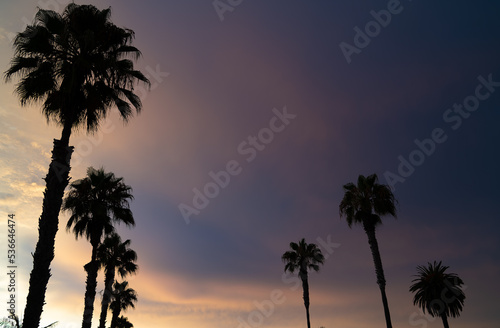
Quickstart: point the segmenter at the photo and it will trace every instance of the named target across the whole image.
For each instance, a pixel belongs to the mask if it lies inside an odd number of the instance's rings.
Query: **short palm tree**
[[[324,257],[320,249],[314,243],[306,244],[304,237],[298,243],[292,242],[290,244],[290,250],[285,252],[282,256],[282,260],[285,264],[284,270],[293,273],[297,270],[302,283],[304,304],[306,309],[307,327],[310,328],[310,321],[309,308],[310,302],[309,295],[308,274],[308,270],[311,269],[315,271],[319,271],[319,265],[324,263]]]
[[[33,257],[33,267],[30,277],[23,324],[23,328],[38,328],[45,301],[45,294],[50,275],[50,264],[54,257],[54,246],[59,220],[59,213],[65,189],[69,182],[70,160],[73,148],[69,146],[69,139],[73,129],[84,126],[88,132],[95,132],[112,107],[116,107],[125,122],[131,117],[133,107],[138,113],[142,106],[139,98],[133,91],[135,82],[141,81],[149,85],[149,81],[140,71],[134,70],[133,60],[140,56],[139,50],[131,45],[134,35],[132,30],[117,27],[110,20],[111,9],[99,10],[91,5],[78,5],[70,2],[61,15],[51,10],[39,9],[32,24],[16,36],[13,43],[15,51],[11,64],[5,74],[6,81],[17,75],[21,78],[15,90],[19,97],[22,106],[38,102],[42,104],[42,111],[47,120],[53,120],[62,127],[61,139],[54,139],[51,164],[47,173],[42,212],[39,221],[39,237]]]
[[[116,178],[114,174],[105,172],[102,168],[97,170],[89,166],[86,178],[72,182],[68,194],[63,203],[63,209],[71,213],[66,227],[68,231],[72,228],[76,238],[84,236],[90,241],[92,248],[91,261],[84,266],[87,276],[85,298],[85,308],[83,318],[82,328],[90,328],[93,312],[93,304],[95,299],[98,269],[100,264],[97,257],[97,251],[103,237],[114,232],[114,223],[124,223],[128,226],[136,225],[128,202],[133,199],[131,187],[125,184],[122,178]]]
[[[110,309],[112,310],[112,318],[110,328],[117,328],[119,318],[121,311],[126,311],[130,307],[135,308],[135,302],[137,302],[137,294],[134,289],[128,287],[128,282],[126,281],[120,282],[122,283],[115,282],[113,290],[113,300],[110,305]]]
[[[339,206],[340,217],[345,216],[347,222],[350,228],[354,224],[361,224],[367,235],[374,263],[377,280],[381,293],[385,316],[387,328],[392,327],[388,303],[385,290],[386,283],[382,263],[375,232],[377,227],[382,223],[381,216],[386,215],[396,216],[395,204],[397,203],[391,190],[387,185],[378,184],[378,179],[376,173],[367,177],[359,174],[357,185],[350,183],[343,186],[345,194]]]
[[[108,308],[111,299],[113,283],[115,282],[115,272],[118,272],[121,278],[125,278],[129,274],[136,273],[138,267],[136,263],[137,259],[137,255],[135,251],[129,248],[130,240],[123,242],[118,234],[112,233],[104,239],[104,240],[97,249],[97,257],[100,264],[104,268],[105,278],[105,287],[102,301],[99,328],[105,328]]]
[[[132,328],[133,326],[133,324],[129,321],[127,317],[121,316],[116,320],[116,328]]]
[[[409,291],[415,293],[413,301],[414,305],[418,305],[424,312],[427,311],[432,317],[441,317],[445,328],[449,328],[447,317],[459,317],[464,305],[465,295],[461,287],[464,283],[460,277],[453,273],[445,273],[449,266],[444,266],[439,262],[434,261],[431,265],[430,261],[427,266],[417,266],[417,278],[412,281],[413,283],[410,287]]]

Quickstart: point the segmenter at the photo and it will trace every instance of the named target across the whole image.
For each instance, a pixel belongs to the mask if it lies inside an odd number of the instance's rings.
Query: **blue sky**
[[[306,3],[302,1],[241,1],[220,17],[211,1],[89,1],[100,8],[112,7],[112,21],[135,31],[134,43],[144,55],[136,64],[153,82],[150,92],[138,88],[145,110],[125,125],[112,113],[95,137],[76,132],[69,142],[75,146],[71,175],[73,180],[83,178],[87,166],[104,167],[133,187],[135,199],[132,206],[137,225],[133,230],[118,228],[124,238],[130,238],[139,258],[140,273],[128,280],[140,296],[136,309],[125,314],[136,327],[238,327],[242,321],[254,327],[298,327],[306,324],[301,288],[295,289],[290,277],[284,277],[280,258],[291,240],[336,244],[320,272],[310,274],[312,327],[378,327],[385,323],[367,238],[360,226],[350,229],[337,213],[344,183],[355,182],[359,174],[377,173],[382,183],[393,183],[398,204],[398,219],[386,218],[377,235],[387,280],[387,291],[394,327],[439,327],[442,322],[421,316],[408,291],[416,266],[440,259],[465,280],[467,297],[462,317],[449,320],[452,327],[492,327],[500,324],[497,311],[500,265],[497,173],[498,163],[500,89],[495,83],[500,80],[500,23],[497,18],[500,5],[490,1],[439,3],[427,1],[348,1]],[[37,225],[53,139],[61,136],[59,127],[46,124],[38,105],[21,108],[14,94],[14,82],[0,85],[0,207],[3,217],[15,212],[19,226],[20,273],[18,302],[22,308],[26,295],[31,255],[37,239]],[[83,266],[90,258],[90,246],[83,240],[76,241],[63,228],[68,216],[63,212],[42,324],[59,320],[59,327],[78,327],[81,322],[85,276]],[[4,72],[13,53],[10,38],[31,20],[38,6],[62,11],[65,1],[12,1],[0,5],[0,64]],[[214,181],[210,173],[227,170],[227,162],[237,162],[241,168],[205,207],[189,217],[189,225],[179,210],[179,204],[192,205],[194,193]],[[258,135],[264,136],[250,162],[238,146]],[[295,117],[269,136],[272,118],[285,110]],[[283,292],[268,316],[259,317],[259,306],[272,299],[273,291]],[[339,45],[356,46],[356,40],[364,46],[347,59]],[[402,161],[413,162],[413,172],[408,168],[398,171]],[[385,17],[385,27],[375,24],[375,17]],[[7,295],[3,282],[0,293]],[[358,27],[367,37],[357,35]],[[385,180],[396,175],[400,180]],[[393,11],[389,22],[386,12]]]

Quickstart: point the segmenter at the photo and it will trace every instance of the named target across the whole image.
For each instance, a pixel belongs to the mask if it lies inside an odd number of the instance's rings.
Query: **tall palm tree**
[[[376,173],[367,177],[359,174],[357,185],[350,183],[343,186],[345,193],[339,207],[340,217],[345,216],[347,222],[350,228],[353,224],[361,224],[364,230],[367,235],[374,263],[377,280],[381,293],[387,328],[391,328],[392,326],[387,298],[385,290],[386,283],[380,254],[375,232],[377,227],[382,223],[381,216],[386,215],[396,216],[395,204],[397,203],[391,190],[387,185],[378,184],[378,179]]]
[[[111,235],[107,236],[97,249],[97,257],[102,267],[104,267],[105,277],[105,287],[102,301],[99,328],[105,328],[108,308],[111,297],[113,284],[115,280],[115,272],[117,271],[121,278],[125,278],[129,274],[136,273],[138,267],[136,263],[137,259],[137,255],[136,252],[129,248],[130,240],[123,242],[118,234],[112,233]]]
[[[105,172],[102,168],[97,170],[89,166],[86,178],[71,183],[69,193],[64,200],[62,209],[71,213],[66,227],[69,232],[72,228],[76,238],[84,236],[89,240],[92,246],[91,261],[84,266],[87,273],[85,300],[82,328],[90,328],[93,312],[93,305],[95,298],[99,265],[97,257],[97,251],[103,236],[111,234],[114,230],[113,224],[122,222],[129,226],[136,225],[128,202],[133,199],[131,187],[125,184],[122,178],[116,178],[114,174]]]
[[[110,328],[117,328],[118,320],[121,311],[126,311],[130,307],[135,308],[135,302],[137,302],[137,294],[134,289],[128,287],[128,282],[126,281],[120,282],[122,283],[115,282],[114,286],[113,295],[113,300],[110,305],[112,312],[112,318]]]
[[[306,309],[307,327],[310,328],[310,323],[309,308],[310,302],[309,295],[308,274],[308,270],[311,269],[315,271],[319,271],[319,265],[324,263],[324,257],[320,249],[313,243],[307,244],[303,237],[298,244],[294,242],[290,243],[290,250],[285,252],[282,256],[282,260],[285,264],[284,271],[293,273],[298,270],[299,277],[302,281],[304,305]]]
[[[15,52],[10,66],[4,74],[6,82],[16,75],[21,78],[15,90],[22,106],[38,102],[42,104],[42,111],[47,120],[52,120],[62,127],[61,139],[54,139],[51,164],[47,173],[42,212],[39,221],[39,237],[33,257],[33,268],[31,273],[23,324],[23,328],[38,328],[45,301],[45,292],[50,276],[50,264],[54,257],[54,246],[59,220],[59,213],[64,192],[69,180],[70,160],[74,148],[69,146],[69,141],[73,128],[84,127],[89,133],[98,130],[99,124],[107,115],[111,108],[116,106],[122,118],[126,121],[131,117],[133,107],[138,113],[142,107],[140,99],[133,91],[134,83],[141,81],[149,85],[149,81],[140,71],[134,70],[133,59],[140,57],[140,51],[131,45],[134,34],[133,30],[116,27],[110,20],[110,9],[99,10],[91,5],[77,5],[70,2],[61,15],[51,10],[39,9],[33,23],[15,37],[13,44]]]
[[[410,287],[409,291],[415,293],[413,301],[414,305],[418,305],[425,313],[426,309],[431,316],[435,317],[439,316],[442,320],[445,328],[449,328],[447,317],[459,317],[463,307],[465,295],[461,287],[464,283],[460,277],[453,273],[444,273],[450,267],[446,266],[442,266],[441,262],[434,261],[433,265],[429,262],[427,266],[417,266],[417,278],[412,281],[413,283]]]

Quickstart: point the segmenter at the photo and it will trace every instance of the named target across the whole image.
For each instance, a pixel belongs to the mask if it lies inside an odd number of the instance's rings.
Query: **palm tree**
[[[129,321],[127,317],[121,316],[116,320],[116,328],[132,328],[133,326],[133,324]]]
[[[323,264],[324,260],[324,257],[320,249],[313,243],[307,244],[303,238],[297,243],[291,241],[290,246],[291,250],[285,252],[282,256],[282,260],[285,264],[284,271],[294,273],[297,269],[299,272],[299,276],[302,281],[304,305],[306,309],[307,327],[310,328],[309,306],[310,304],[309,297],[308,272],[309,268],[315,271],[319,271],[319,264]]]
[[[125,123],[131,117],[133,107],[138,113],[142,107],[139,97],[133,92],[134,84],[140,80],[149,86],[149,81],[140,71],[134,70],[132,59],[137,59],[141,52],[130,44],[135,36],[132,30],[119,28],[110,21],[110,9],[99,10],[91,5],[78,5],[70,2],[61,15],[51,10],[39,9],[33,23],[15,37],[13,44],[15,51],[11,64],[4,76],[6,81],[17,75],[21,78],[15,90],[23,106],[38,102],[42,104],[42,111],[47,120],[52,120],[62,127],[61,139],[54,139],[51,164],[47,173],[42,212],[39,221],[39,237],[33,257],[33,268],[31,273],[23,324],[23,328],[38,328],[45,301],[45,292],[50,276],[50,264],[54,257],[54,246],[59,220],[59,213],[64,192],[69,180],[70,160],[74,148],[69,146],[69,141],[72,130],[82,126],[89,132],[95,132],[112,107],[116,106]]]
[[[417,266],[417,278],[412,281],[413,283],[410,287],[409,291],[415,293],[413,301],[414,305],[418,305],[425,313],[426,309],[431,316],[435,317],[439,316],[442,320],[445,328],[449,328],[447,317],[459,317],[463,307],[465,296],[461,287],[464,283],[460,277],[453,273],[444,273],[450,267],[441,265],[441,260],[438,264],[435,260],[433,264],[429,262],[427,266]]]
[[[106,173],[102,168],[97,170],[89,166],[86,178],[72,182],[68,194],[63,203],[62,210],[72,212],[66,227],[69,232],[72,228],[76,238],[84,236],[89,240],[92,246],[91,261],[84,266],[87,273],[85,300],[85,310],[83,316],[82,328],[90,328],[93,312],[93,305],[95,298],[99,265],[97,257],[97,251],[103,236],[111,234],[114,230],[113,224],[122,222],[129,226],[136,225],[128,201],[133,199],[131,188],[124,183],[122,178],[116,178],[113,173]]]
[[[381,293],[387,328],[391,328],[392,326],[388,304],[385,289],[386,283],[382,263],[375,232],[377,227],[382,223],[381,216],[388,214],[396,218],[396,213],[395,204],[397,203],[391,190],[387,185],[378,184],[378,179],[376,173],[367,177],[359,174],[357,185],[350,183],[343,186],[345,193],[339,207],[340,217],[345,216],[347,222],[350,228],[353,223],[362,225],[367,235],[374,263],[377,280]]]
[[[119,316],[122,310],[125,311],[130,307],[135,308],[134,302],[137,302],[137,294],[134,289],[128,287],[128,281],[124,281],[120,283],[116,282],[114,284],[113,296],[113,300],[110,305],[112,312],[112,318],[110,328],[117,328]]]
[[[137,256],[136,252],[129,248],[130,240],[123,242],[118,234],[112,233],[111,235],[107,236],[97,249],[97,257],[100,263],[104,268],[105,276],[105,288],[102,300],[101,309],[99,328],[105,328],[107,313],[111,297],[113,284],[115,280],[115,271],[117,271],[121,278],[125,278],[128,274],[132,274],[136,272],[138,268],[137,264],[135,263],[137,260]]]

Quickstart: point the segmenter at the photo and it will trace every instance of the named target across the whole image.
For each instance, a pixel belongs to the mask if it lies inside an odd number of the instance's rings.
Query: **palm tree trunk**
[[[101,311],[99,324],[99,328],[105,328],[106,321],[109,304],[111,299],[112,291],[112,286],[114,282],[115,274],[115,267],[114,263],[109,263],[106,268],[105,281],[105,288],[102,301],[101,307]]]
[[[96,258],[98,243],[93,243],[91,261],[84,266],[85,270],[87,271],[86,288],[84,300],[85,304],[83,316],[82,328],[91,328],[93,314],[97,283],[97,279],[99,264]]]
[[[446,313],[443,312],[441,315],[441,317],[443,322],[444,328],[449,328],[448,321],[447,322],[447,317]]]
[[[379,286],[381,293],[386,323],[387,328],[392,328],[392,326],[389,309],[388,303],[385,291],[385,287],[386,283],[384,275],[382,263],[377,241],[375,233],[375,227],[371,225],[364,224],[364,229],[368,237],[368,240],[372,254],[377,278],[377,283]]]
[[[121,311],[121,309],[119,308],[112,311],[112,319],[110,324],[110,328],[116,328],[117,320]]]
[[[71,127],[65,127],[63,130],[61,140],[54,139],[54,146],[52,152],[52,159],[46,179],[46,187],[44,193],[42,212],[38,224],[39,236],[33,256],[33,268],[30,275],[29,287],[24,314],[23,324],[23,328],[38,328],[45,301],[45,294],[48,282],[51,275],[50,268],[50,264],[54,257],[54,247],[56,234],[58,230],[59,219],[58,218],[65,189],[69,182],[70,160],[73,148],[68,146],[71,132]]]
[[[310,320],[309,307],[310,303],[309,296],[309,288],[308,283],[307,272],[303,273],[302,271],[300,274],[302,281],[303,290],[303,294],[304,304],[306,309],[307,327],[310,328]]]

